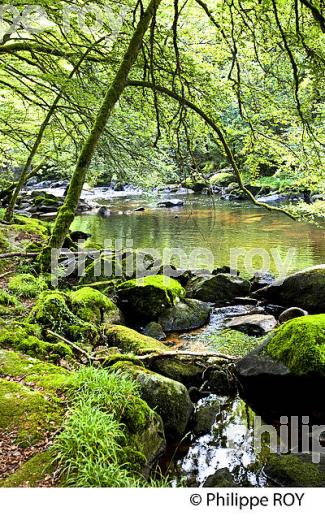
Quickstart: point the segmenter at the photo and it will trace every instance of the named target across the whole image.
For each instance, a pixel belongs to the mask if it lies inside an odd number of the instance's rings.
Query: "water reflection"
[[[92,234],[94,243],[104,244],[104,240],[132,239],[136,249],[157,248],[161,251],[165,248],[181,248],[189,256],[194,248],[209,248],[213,253],[216,265],[230,265],[230,248],[263,248],[270,253],[275,249],[281,258],[286,258],[289,248],[296,248],[296,253],[289,268],[291,272],[323,262],[325,250],[324,230],[305,223],[294,222],[284,215],[271,213],[244,203],[227,202],[205,196],[186,196],[184,207],[168,209],[156,207],[156,198],[132,196],[101,201],[110,208],[110,215],[106,217],[91,215],[83,215],[76,218],[72,227]],[[191,267],[205,268],[204,258],[198,258],[197,264]],[[269,268],[278,275],[277,268],[273,257]],[[245,273],[247,271],[242,258],[239,263],[240,270]],[[259,269],[261,265],[261,260],[255,257],[254,268]],[[147,209],[141,213],[133,211],[141,205]]]

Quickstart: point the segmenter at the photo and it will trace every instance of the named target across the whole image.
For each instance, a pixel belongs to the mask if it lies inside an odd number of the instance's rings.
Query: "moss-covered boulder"
[[[81,319],[72,312],[69,307],[70,300],[68,296],[61,292],[57,291],[44,291],[39,297],[29,316],[28,321],[40,325],[45,332],[49,330],[62,335],[67,339],[73,341],[78,341],[88,343],[94,346],[99,340],[99,336],[98,331],[93,323],[87,322]]]
[[[196,363],[195,359],[186,358],[186,357],[180,359],[176,358],[161,358],[153,359],[150,363],[150,369],[166,377],[182,383],[187,387],[194,386],[200,387],[202,384],[202,377],[207,365]]]
[[[173,307],[165,309],[159,317],[158,322],[161,325],[165,332],[187,331],[199,328],[206,324],[209,319],[211,312],[211,308],[209,304],[196,300],[185,299],[184,301],[178,303]]]
[[[257,291],[256,295],[270,301],[286,306],[298,306],[308,311],[317,312],[325,312],[325,264],[312,267],[295,273],[264,288]]]
[[[279,455],[275,454],[271,454],[268,459],[264,471],[266,475],[270,480],[270,483],[283,487],[325,487],[325,461],[323,456],[321,456],[321,461],[317,464],[313,463],[309,454],[285,454]]]
[[[120,285],[118,289],[118,298],[122,309],[125,313],[127,320],[138,320],[146,322],[153,321],[167,308],[173,307],[177,303],[185,296],[185,289],[175,280],[163,275],[156,275],[130,280]]]
[[[291,373],[295,375],[316,375],[325,377],[325,314],[319,314],[321,315],[307,316],[293,319],[282,325],[267,343],[264,349],[264,353],[268,355],[273,359],[287,366]]]
[[[130,328],[120,325],[113,326],[109,326],[105,327],[104,332],[108,346],[118,348],[121,353],[126,354],[131,353],[140,355],[143,354],[147,354],[151,352],[162,352],[168,349],[163,344],[155,339],[144,335]]]
[[[209,302],[221,305],[233,302],[235,298],[249,295],[250,289],[250,283],[246,280],[240,278],[226,273],[220,273],[215,275],[203,275],[192,278],[186,287],[186,291],[187,297],[207,302]]]
[[[256,349],[250,353],[237,363],[236,368],[244,396],[249,400],[253,408],[277,415],[307,415],[321,418],[318,420],[323,420],[323,397],[325,389],[325,314],[296,318],[281,325],[278,330],[273,333]]]
[[[122,319],[121,313],[117,306],[106,296],[96,289],[89,287],[84,287],[70,294],[70,299],[72,306],[72,311],[81,319],[99,326],[103,324],[116,324],[121,323]]]
[[[119,371],[130,375],[139,384],[141,396],[148,405],[160,415],[164,423],[165,433],[168,438],[176,440],[181,438],[184,434],[193,411],[193,405],[186,387],[180,383],[151,371],[128,362],[118,362],[110,370],[114,372]]]

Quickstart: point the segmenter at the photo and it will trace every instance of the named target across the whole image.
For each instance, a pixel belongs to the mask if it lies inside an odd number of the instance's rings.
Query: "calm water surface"
[[[309,224],[296,222],[279,213],[269,212],[246,203],[238,203],[221,201],[214,197],[192,195],[182,196],[185,206],[169,209],[156,207],[158,197],[135,195],[101,200],[97,201],[108,208],[109,213],[105,218],[94,215],[83,215],[76,218],[73,227],[77,229],[91,233],[94,242],[101,244],[107,239],[114,240],[132,240],[135,249],[156,248],[161,252],[166,248],[181,248],[188,258],[194,248],[208,248],[213,255],[215,266],[230,265],[230,252],[232,248],[262,248],[268,252],[270,260],[270,270],[278,275],[278,269],[273,255],[279,255],[284,260],[291,251],[290,272],[324,262],[325,253],[324,228]],[[195,265],[186,266],[203,268],[207,266],[205,256],[201,255],[195,259]],[[258,253],[253,260],[254,267],[259,270],[262,266]],[[244,274],[247,270],[242,257],[237,265]],[[147,208],[142,212],[133,211],[140,206]],[[181,265],[175,256],[172,263]]]

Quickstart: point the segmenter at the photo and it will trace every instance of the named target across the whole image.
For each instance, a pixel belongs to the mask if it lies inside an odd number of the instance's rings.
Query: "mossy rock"
[[[325,312],[325,264],[312,267],[295,273],[264,288],[257,291],[255,295],[285,306],[297,306],[312,312]]]
[[[29,238],[35,238],[35,237],[41,241],[45,241],[48,239],[50,231],[48,225],[43,222],[39,220],[34,218],[26,217],[19,215],[15,215],[14,219],[14,223],[7,227],[9,230],[13,230],[15,232],[22,233],[31,237]]]
[[[283,324],[271,338],[264,348],[264,353],[268,355],[273,359],[287,366],[292,374],[297,375],[306,375],[313,374],[325,377],[325,313],[320,315],[306,316],[293,319]]]
[[[240,278],[229,274],[220,273],[215,275],[204,275],[195,277],[187,284],[186,289],[187,297],[196,299],[205,302],[210,302],[218,304],[224,304],[233,302],[235,298],[249,295],[250,289],[250,283],[246,280]]]
[[[116,325],[105,327],[104,332],[109,346],[118,348],[123,354],[131,353],[140,355],[152,352],[162,352],[168,349],[159,341],[144,335],[130,328],[120,325]]]
[[[212,176],[209,180],[210,184],[217,186],[225,187],[234,182],[235,178],[233,173],[226,171],[220,171]]]
[[[93,288],[88,287],[84,287],[70,294],[70,299],[72,307],[72,311],[81,319],[90,323],[94,323],[98,326],[105,324],[119,324],[122,320],[121,314],[118,308],[109,298],[99,291]]]
[[[179,382],[188,387],[189,386],[197,385],[201,386],[202,382],[202,375],[205,370],[206,366],[199,366],[194,360],[188,359],[184,359],[160,358],[162,359],[153,360],[150,364],[150,368],[154,371],[164,376]]]
[[[196,300],[185,299],[184,301],[178,303],[173,307],[165,309],[158,319],[158,322],[162,327],[165,332],[188,331],[201,327],[208,322],[211,312],[211,308],[209,304]]]
[[[57,291],[46,291],[41,293],[35,305],[31,311],[28,320],[31,323],[35,323],[40,325],[44,331],[49,330],[61,334],[67,339],[73,341],[77,341],[94,345],[99,342],[99,334],[97,328],[92,323],[84,321],[74,314],[69,307],[70,301],[68,296],[61,292]]]
[[[163,275],[155,275],[142,278],[134,279],[121,284],[118,288],[118,295],[120,306],[125,313],[127,318],[137,319],[146,322],[153,321],[167,308],[173,307],[177,303],[185,296],[185,291],[178,281]]]
[[[71,375],[66,369],[56,366],[51,363],[46,363],[32,357],[8,350],[0,349],[0,376],[9,376],[12,378],[22,378],[24,383],[32,383],[42,388],[42,392],[48,395],[55,395],[62,392],[70,387]]]
[[[268,459],[267,463],[264,469],[266,476],[270,478],[271,484],[276,484],[282,487],[325,487],[325,462],[322,456],[320,463],[312,463],[310,454],[281,454],[283,455],[272,454]]]
[[[132,469],[148,476],[149,472],[153,465],[163,453],[166,447],[166,443],[163,422],[160,416],[156,412],[152,410],[144,400],[134,395],[132,406],[121,418],[121,422],[126,425],[124,447],[125,463],[132,463]]]
[[[184,434],[193,411],[193,405],[186,387],[180,383],[151,371],[128,362],[118,362],[110,370],[115,372],[118,371],[129,375],[136,380],[140,387],[140,393],[143,400],[154,410],[160,415],[163,421],[166,437],[175,440],[180,439]]]
[[[0,325],[0,347],[15,350],[40,359],[53,361],[53,362],[57,361],[61,358],[73,358],[73,353],[71,347],[65,343],[60,341],[51,343],[42,339],[42,329],[38,326],[39,325],[13,321],[10,325]]]
[[[23,487],[34,488],[39,487],[40,483],[44,480],[46,476],[53,474],[56,466],[53,460],[52,454],[48,451],[44,451],[36,454],[29,459],[20,466],[17,471],[0,482],[0,488],[14,488]]]

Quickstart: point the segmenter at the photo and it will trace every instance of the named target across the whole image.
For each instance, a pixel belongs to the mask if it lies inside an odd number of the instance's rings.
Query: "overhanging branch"
[[[171,90],[165,87],[145,81],[129,80],[127,86],[134,87],[148,88],[150,89],[163,94],[186,106],[198,114],[212,129],[217,135],[222,145],[229,162],[232,167],[240,188],[253,203],[255,205],[271,211],[276,211],[284,214],[294,220],[296,219],[291,213],[282,208],[278,208],[258,201],[250,191],[244,184],[240,171],[233,154],[227,142],[225,135],[221,129],[210,116],[205,113],[204,110],[199,107],[191,101]]]

